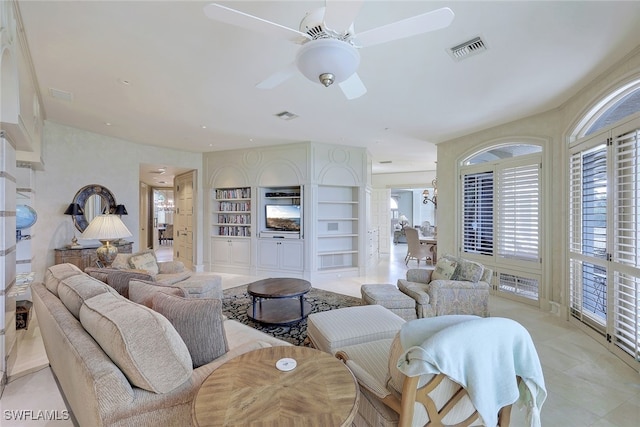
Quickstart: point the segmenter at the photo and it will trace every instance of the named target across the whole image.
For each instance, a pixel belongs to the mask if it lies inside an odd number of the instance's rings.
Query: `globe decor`
[[[16,239],[17,241],[30,238],[30,236],[22,236],[21,230],[29,228],[35,224],[37,220],[37,214],[35,210],[31,207],[27,205],[16,205]]]

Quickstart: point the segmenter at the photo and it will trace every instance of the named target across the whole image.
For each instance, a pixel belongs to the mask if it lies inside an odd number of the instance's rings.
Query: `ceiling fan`
[[[347,99],[355,99],[366,93],[366,88],[356,72],[360,62],[359,48],[371,46],[444,28],[450,25],[454,17],[453,11],[446,7],[355,34],[353,22],[365,0],[348,1],[326,0],[325,6],[306,14],[297,30],[214,3],[205,6],[204,13],[211,19],[293,42],[302,45],[298,51],[294,62],[282,70],[272,75],[256,86],[262,89],[270,89],[284,82],[296,72],[296,68],[309,80],[320,83],[327,87],[337,82]]]

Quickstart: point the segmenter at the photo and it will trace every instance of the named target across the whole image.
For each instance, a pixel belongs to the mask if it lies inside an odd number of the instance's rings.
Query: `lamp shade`
[[[82,209],[78,203],[70,203],[64,213],[66,215],[83,215],[84,213],[83,209]]]
[[[359,66],[360,56],[357,50],[350,43],[335,39],[317,39],[306,42],[299,50],[296,56],[296,64],[301,73],[311,81],[323,83],[321,75],[326,74],[333,74],[333,79],[331,82],[339,83],[344,81],[354,74]]]
[[[109,214],[104,214],[95,217],[89,224],[81,236],[82,239],[93,239],[110,241],[133,236],[118,216]]]
[[[124,205],[122,204],[120,204],[116,206],[114,214],[119,215],[128,215],[127,211]]]

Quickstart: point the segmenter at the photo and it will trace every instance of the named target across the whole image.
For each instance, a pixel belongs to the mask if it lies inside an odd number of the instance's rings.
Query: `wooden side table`
[[[70,263],[75,265],[83,271],[88,267],[96,267],[97,255],[96,250],[99,246],[94,245],[89,247],[73,248],[64,247],[55,249],[55,264]],[[132,242],[126,242],[122,243],[113,243],[117,247],[119,253],[132,253]]]
[[[350,426],[357,412],[359,399],[359,390],[356,380],[345,365],[329,354],[312,348],[293,346],[278,346],[255,350],[239,356],[225,363],[210,374],[201,386],[194,400],[192,414],[195,425],[200,426],[343,426]],[[290,371],[281,371],[276,368],[276,362],[283,358],[296,359],[297,367]]]

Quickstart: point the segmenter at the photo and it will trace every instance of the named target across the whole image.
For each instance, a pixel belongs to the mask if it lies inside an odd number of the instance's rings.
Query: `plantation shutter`
[[[640,201],[640,129],[616,137],[614,141],[614,173],[615,193],[613,243],[612,260],[614,264],[613,287],[614,285],[613,326],[614,343],[619,347],[640,361]]]
[[[471,173],[463,176],[463,248],[464,252],[486,255],[493,255],[494,242],[493,231],[493,208],[494,186],[494,176],[492,171],[490,172]]]
[[[496,236],[498,257],[517,260],[540,262],[540,256],[539,246],[540,238],[540,163],[504,167],[498,171],[498,187],[496,192],[497,206]]]
[[[589,324],[597,330],[604,330],[607,307],[607,271],[606,266],[607,218],[607,148],[605,144],[600,144],[592,148],[575,154],[570,159],[570,250],[573,255],[570,261],[570,289],[571,311],[574,316]]]

